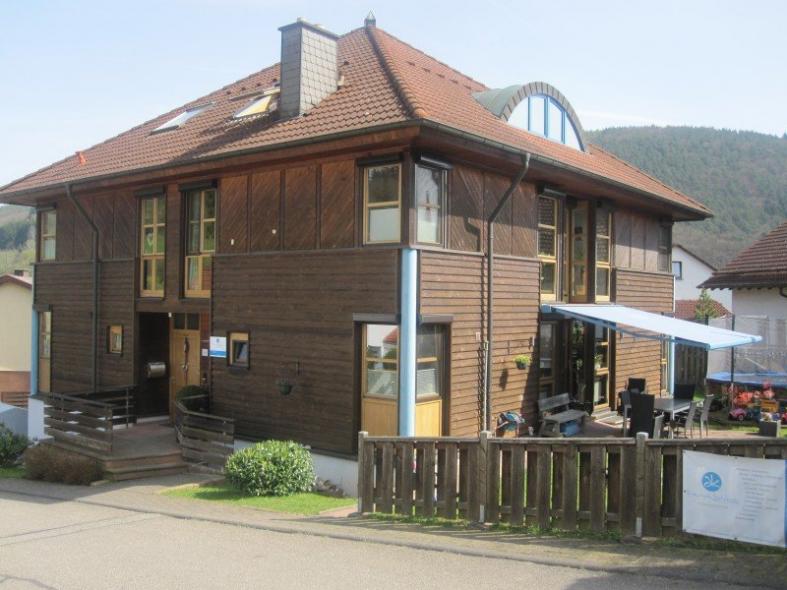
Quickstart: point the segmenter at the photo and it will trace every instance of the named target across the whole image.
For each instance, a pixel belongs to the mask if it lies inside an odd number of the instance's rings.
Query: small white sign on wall
[[[227,358],[227,348],[226,337],[218,336],[211,336],[209,342],[209,353],[210,357],[215,358]]]
[[[686,532],[765,545],[784,547],[787,534],[787,461],[778,459],[762,459],[726,456],[692,451],[683,451],[683,528]]]

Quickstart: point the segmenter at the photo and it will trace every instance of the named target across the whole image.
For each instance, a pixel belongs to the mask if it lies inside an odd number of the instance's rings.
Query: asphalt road
[[[299,589],[430,589],[451,590],[488,588],[493,589],[659,589],[679,583],[665,578],[596,572],[576,568],[551,566],[347,540],[261,530],[253,528],[165,516],[68,501],[50,500],[0,492],[0,590],[21,589],[165,588],[170,589],[232,588]],[[722,584],[679,581],[681,590],[700,588],[742,588]]]

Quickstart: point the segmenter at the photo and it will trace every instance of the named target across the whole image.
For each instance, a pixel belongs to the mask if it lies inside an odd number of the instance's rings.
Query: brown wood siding
[[[77,212],[71,201],[64,197],[56,201],[57,214],[56,257],[57,262],[66,262],[74,259],[74,230],[75,216]]]
[[[672,311],[673,303],[673,280],[672,275],[631,271],[617,269],[614,274],[615,301],[620,304],[656,313],[668,313]],[[661,382],[660,360],[661,356],[661,344],[657,341],[640,339],[636,340],[631,336],[617,334],[615,344],[616,355],[615,378],[615,392],[624,388],[629,377],[646,378],[649,393],[657,393],[665,386]]]
[[[380,249],[330,253],[313,252],[217,257],[214,270],[215,283],[232,287],[214,290],[212,335],[222,335],[232,330],[248,331],[250,340],[250,366],[248,370],[228,367],[224,361],[212,360],[212,377],[215,412],[235,418],[237,434],[242,437],[294,439],[321,449],[351,454],[357,433],[358,397],[354,366],[358,351],[353,320],[353,313],[396,314],[398,304],[398,254],[396,250]],[[294,369],[297,362],[301,368],[293,392],[285,397],[276,390],[275,379]]]
[[[184,225],[182,220],[184,213],[182,212],[183,200],[177,184],[171,184],[166,187],[166,221],[165,296],[166,300],[177,301],[182,291],[182,276],[181,272],[184,251],[181,238],[182,229]],[[135,220],[139,215],[139,203],[137,202],[135,209],[136,213]]]
[[[354,245],[356,201],[355,162],[351,160],[322,164],[320,184],[321,191],[320,214],[320,246],[324,249],[352,247]]]
[[[536,189],[534,185],[522,183],[511,196],[513,208],[512,227],[512,252],[514,256],[537,257],[537,206]]]
[[[84,260],[91,259],[93,234],[91,226],[78,210],[73,210],[74,220],[74,241],[73,260]],[[87,216],[92,217],[93,213],[93,198],[89,198],[77,196],[76,198],[84,210]]]
[[[134,262],[130,260],[111,262],[102,262],[100,267],[98,353],[99,384],[103,386],[126,385],[135,383],[134,368],[134,343],[135,329],[133,300],[134,296]],[[107,339],[109,325],[123,325],[123,355],[109,354]]]
[[[235,252],[246,252],[248,245],[248,231],[247,227],[248,215],[248,176],[235,176],[221,179],[219,190],[219,233],[218,252],[224,253]]]
[[[496,254],[508,255],[512,254],[512,203],[510,198],[500,212],[495,223],[494,232],[494,250]],[[484,219],[488,219],[511,183],[511,179],[499,175],[485,174],[484,187]]]
[[[614,250],[615,254],[614,263],[616,267],[621,268],[651,272],[658,272],[658,242],[660,227],[659,220],[626,210],[619,210],[614,212],[614,218],[613,222],[615,238]]]
[[[113,193],[103,194],[93,197],[93,221],[97,228],[99,233],[99,257],[103,260],[107,260],[113,258],[114,224],[114,211],[115,197]]]
[[[317,220],[316,183],[317,168],[313,166],[288,169],[285,173],[284,235],[285,250],[307,250],[316,248],[316,224]]]
[[[52,320],[51,364],[52,370],[51,390],[62,393],[86,390],[91,385],[92,281],[92,266],[90,262],[83,263],[51,264],[40,264],[36,266],[35,275],[36,280],[35,303],[51,306]]]
[[[452,315],[450,352],[449,434],[453,436],[475,435],[481,426],[480,396],[483,374],[481,355],[483,332],[482,320],[485,297],[485,259],[479,256],[427,251],[421,253],[420,288],[421,314]],[[495,336],[492,383],[492,419],[505,410],[521,411],[533,420],[537,395],[537,381],[534,370],[518,371],[512,359],[518,354],[533,352],[530,343],[537,333],[539,265],[537,261],[496,257],[495,278]]]
[[[136,227],[138,220],[137,199],[129,189],[114,193],[114,220],[113,243],[113,258],[132,258],[136,256],[138,249],[136,241],[137,232]]]
[[[482,220],[484,187],[484,178],[482,173],[475,169],[464,166],[457,166],[452,169],[449,180],[448,233],[448,239],[447,243],[450,249],[465,251],[481,251],[484,231]]]
[[[281,231],[280,218],[281,194],[281,171],[275,170],[253,174],[251,178],[250,207],[250,251],[257,251],[274,250],[279,248]]]

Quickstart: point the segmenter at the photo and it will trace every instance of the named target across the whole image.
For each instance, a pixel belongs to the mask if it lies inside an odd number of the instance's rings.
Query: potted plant
[[[525,370],[529,367],[532,360],[532,354],[520,354],[515,357],[514,361],[518,369]]]
[[[293,383],[288,380],[284,378],[280,378],[276,380],[276,385],[279,391],[279,393],[285,396],[290,394],[293,388]]]

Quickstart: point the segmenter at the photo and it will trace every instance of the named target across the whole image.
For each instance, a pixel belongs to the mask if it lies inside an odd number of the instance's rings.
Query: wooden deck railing
[[[7,391],[3,392],[0,392],[0,402],[21,408],[27,408],[28,406],[29,392],[14,392]]]
[[[135,419],[133,408],[133,395],[134,385],[115,388],[107,388],[90,392],[79,392],[66,394],[53,392],[37,394],[34,398],[44,401],[44,419],[45,433],[57,441],[79,447],[90,451],[111,454],[113,443],[113,428],[119,424],[127,425]]]
[[[588,529],[597,532],[619,530],[621,534],[656,536],[672,534],[681,530],[682,494],[682,449],[699,450],[720,454],[765,458],[787,458],[787,440],[712,440],[650,440],[643,434],[636,439],[548,438],[499,439],[484,433],[478,438],[426,438],[368,437],[363,431],[359,436],[359,467],[358,490],[360,511],[454,519],[459,518],[478,522],[524,524],[565,530]]]
[[[175,429],[185,459],[204,464],[209,468],[218,471],[223,470],[228,456],[234,451],[234,420],[232,419],[189,409],[193,405],[205,400],[208,396],[199,395],[186,397],[176,402]]]

